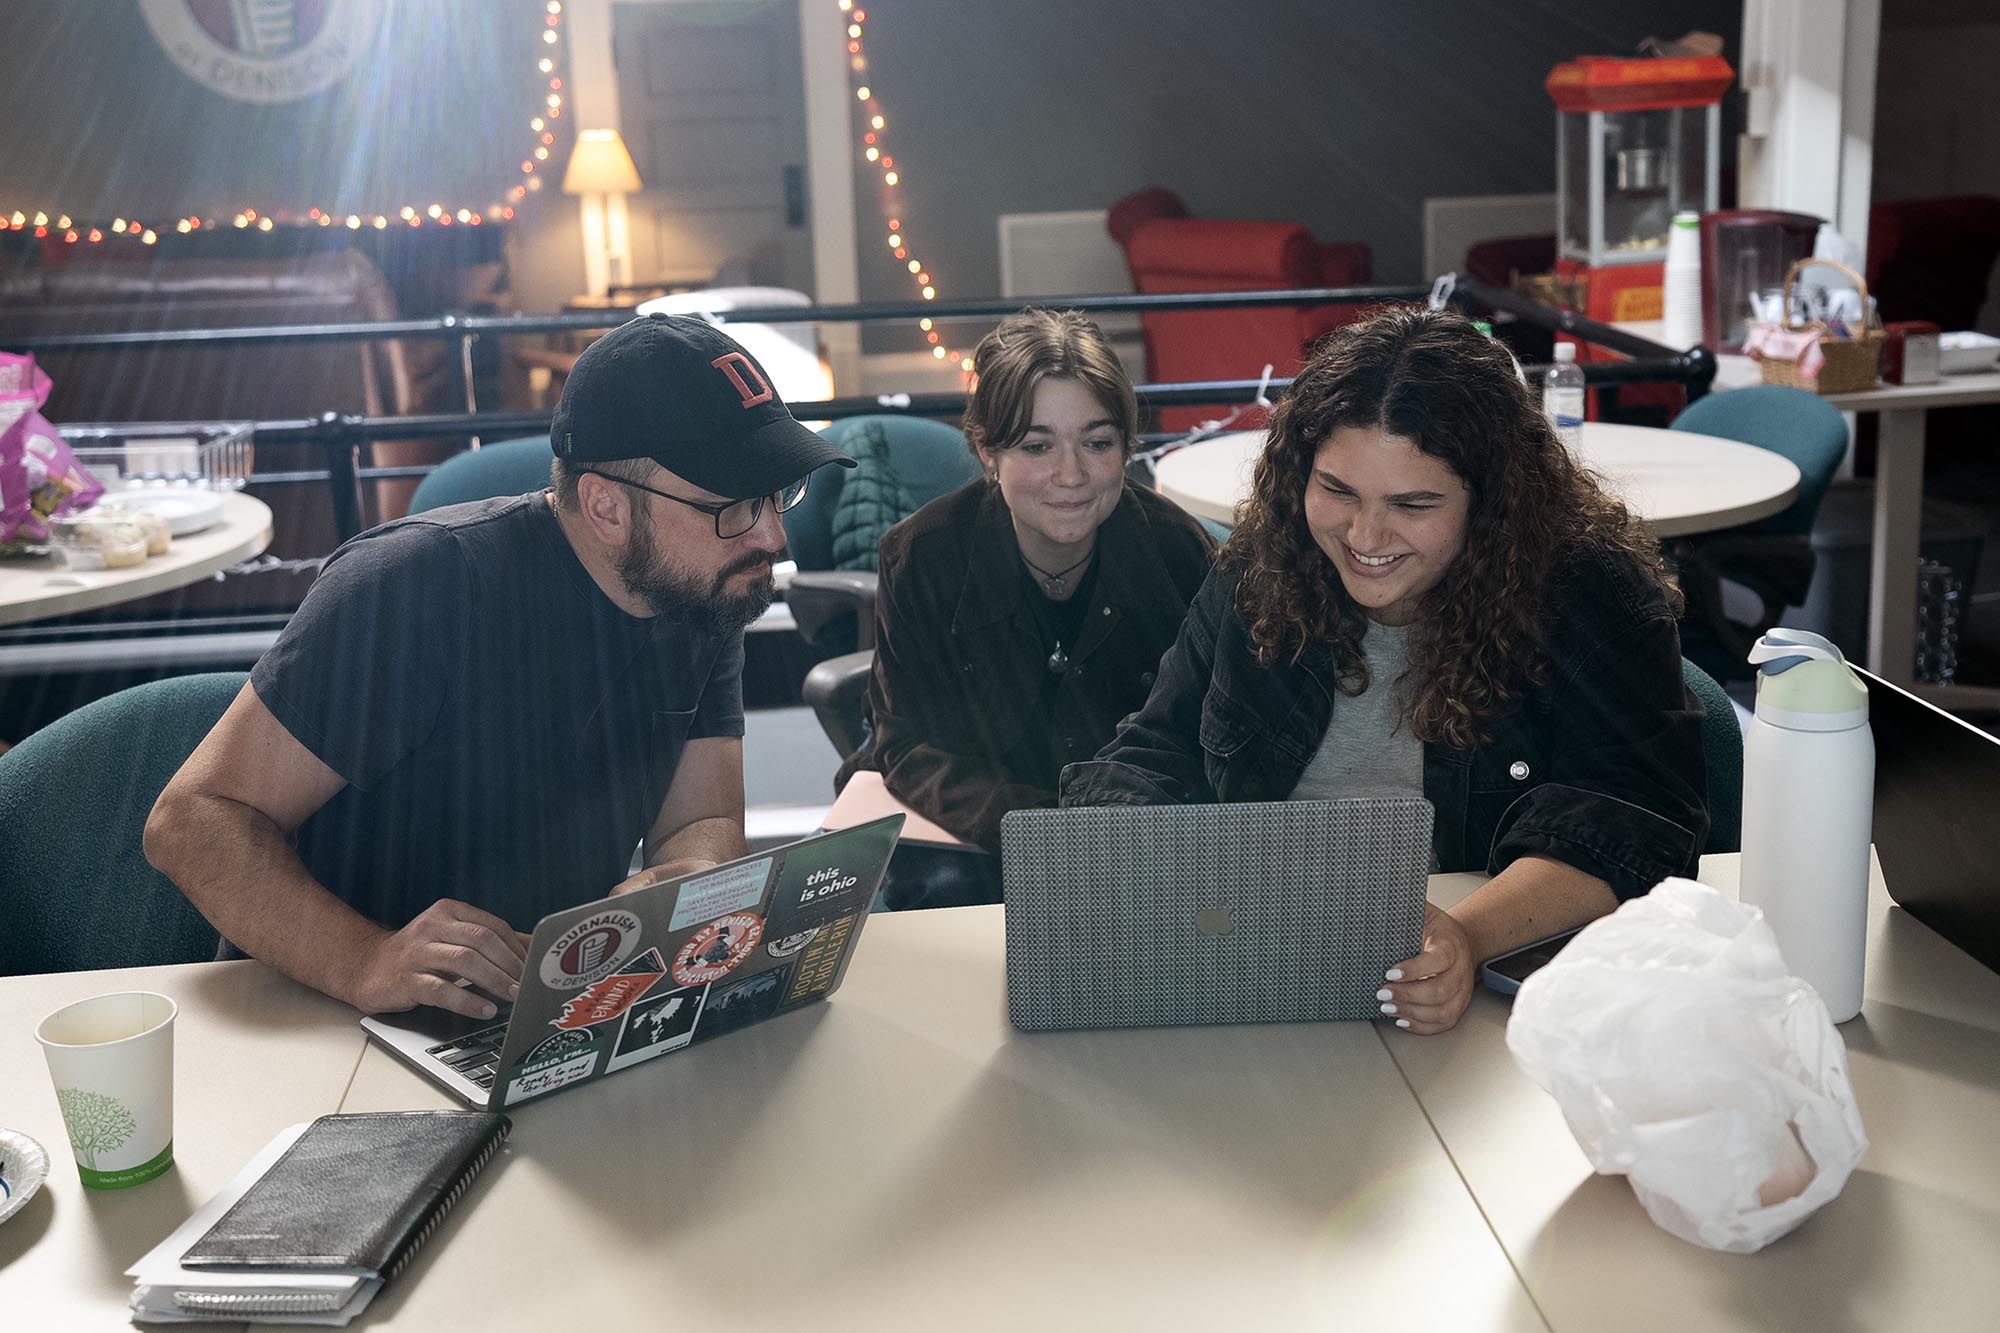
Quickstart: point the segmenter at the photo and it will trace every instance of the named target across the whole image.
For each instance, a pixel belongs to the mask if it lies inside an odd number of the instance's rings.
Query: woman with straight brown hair
[[[1449,912],[1428,909],[1422,953],[1389,970],[1377,999],[1398,1026],[1427,1034],[1452,1027],[1467,1004],[1480,961],[1586,922],[1671,875],[1692,874],[1707,830],[1700,707],[1683,685],[1676,624],[1679,596],[1666,580],[1655,540],[1562,447],[1506,349],[1459,316],[1400,308],[1328,336],[1277,407],[1241,520],[1165,661],[1151,696],[1096,760],[1064,773],[1065,805],[1281,800],[1387,793],[1424,795],[1435,809],[1433,853],[1438,871],[1485,871],[1494,877]]]
[[[925,506],[889,531],[881,543],[875,662],[868,697],[872,739],[852,765],[880,770],[892,795],[966,841],[997,852],[1000,819],[1012,809],[1054,805],[1060,768],[1097,753],[1121,718],[1145,701],[1159,664],[1209,566],[1214,545],[1194,518],[1125,477],[1136,442],[1136,401],[1123,368],[1096,326],[1080,313],[1030,309],[1006,320],[978,345],[964,430],[986,476]],[[888,901],[898,907],[998,898],[998,869],[988,862],[975,889],[911,893],[893,867]]]

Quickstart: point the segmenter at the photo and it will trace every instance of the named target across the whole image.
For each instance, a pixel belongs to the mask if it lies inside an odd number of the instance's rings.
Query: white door
[[[755,284],[813,291],[798,11],[793,0],[696,0],[690,3],[617,4],[613,9],[613,56],[618,72],[620,124],[645,188],[629,199],[633,281],[688,286]]]

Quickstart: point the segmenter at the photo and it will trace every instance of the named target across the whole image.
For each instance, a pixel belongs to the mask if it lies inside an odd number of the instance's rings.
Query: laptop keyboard
[[[426,1049],[427,1054],[481,1088],[491,1088],[495,1075],[495,1067],[507,1030],[507,1024],[502,1022]]]

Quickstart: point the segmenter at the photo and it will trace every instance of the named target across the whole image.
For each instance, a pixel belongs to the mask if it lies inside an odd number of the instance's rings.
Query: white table
[[[1665,538],[1740,525],[1784,510],[1796,495],[1801,476],[1795,464],[1772,452],[1725,439],[1677,431],[1590,422],[1583,426],[1581,457],[1656,535]],[[1156,465],[1158,491],[1198,516],[1233,523],[1236,505],[1249,494],[1252,469],[1266,439],[1264,431],[1225,434],[1170,453]]]
[[[1552,1102],[1518,1071],[1504,1047],[1505,1003],[1482,991],[1452,1033],[1424,1038],[1365,1023],[1021,1035],[1005,1024],[1002,908],[968,908],[872,917],[843,989],[829,1002],[515,1111],[511,1144],[408,1273],[381,1295],[356,1328],[524,1330],[588,1327],[904,1329],[1397,1327],[1412,1321],[1458,1329],[1982,1329],[2000,1303],[2000,979],[1888,903],[1877,872],[1872,886],[1869,970],[1862,1016],[1843,1027],[1871,1149],[1840,1199],[1758,1256],[1716,1255],[1654,1228],[1622,1180],[1593,1176]],[[125,1268],[280,1128],[321,1112],[447,1106],[447,1098],[362,1039],[352,1013],[250,962],[0,980],[0,1122],[38,1137],[57,1158],[46,1192],[0,1230],[0,1304],[10,1329],[124,1330]],[[138,984],[180,1000],[177,1170],[131,1192],[91,1195],[78,1184],[32,1032],[34,1019],[71,998]],[[1435,876],[1430,896],[1448,906],[1479,880]],[[1732,888],[1736,857],[1706,858],[1703,878]]]
[[[1945,706],[2000,708],[2000,688],[1924,685],[1914,683],[1917,575],[1920,544],[1926,416],[1927,409],[2000,402],[2000,371],[1947,376],[1934,383],[1917,385],[1878,384],[1874,389],[1825,396],[1827,402],[1845,412],[1880,414],[1871,549],[1867,666],[1878,675]],[[1749,356],[1720,355],[1714,389],[1724,390],[1762,383],[1760,370]],[[1658,342],[1662,326],[1657,322],[1635,322],[1613,326]]]
[[[239,492],[224,492],[222,522],[204,531],[174,538],[167,554],[148,558],[142,565],[124,569],[74,571],[61,567],[54,558],[0,558],[0,626],[106,607],[191,584],[262,552],[270,544],[272,528],[271,510],[261,501]]]
[[[21,1212],[0,1226],[0,1327],[12,1330],[126,1330],[131,1284],[122,1271],[230,1180],[277,1130],[336,1109],[366,1044],[352,1010],[253,961],[0,978],[0,1126],[27,1132],[51,1155],[49,1180]],[[175,1166],[154,1181],[122,1191],[86,1191],[79,1182],[35,1028],[55,1008],[93,995],[131,989],[155,990],[175,998]]]
[[[2000,1303],[2000,1123],[2000,978],[1890,902],[1876,864],[1871,875],[1867,966],[1862,1014],[1840,1027],[1870,1147],[1839,1197],[1792,1233],[1751,1257],[1714,1253],[1675,1240],[1651,1224],[1623,1179],[1595,1176],[1553,1102],[1519,1070],[1504,1046],[1507,1004],[1482,989],[1457,1028],[1433,1038],[1389,1039],[1389,1050],[1550,1328],[1642,1333],[1721,1329],[1870,1331],[1991,1328]],[[1704,857],[1700,878],[1734,895],[1738,857]],[[1481,882],[1475,875],[1433,877],[1431,900],[1449,906]]]

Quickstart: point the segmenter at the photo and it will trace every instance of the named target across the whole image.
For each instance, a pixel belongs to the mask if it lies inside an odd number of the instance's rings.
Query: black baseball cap
[[[633,319],[600,338],[581,354],[565,383],[552,419],[551,442],[555,455],[580,464],[648,457],[696,486],[732,500],[769,495],[830,462],[854,468],[855,461],[794,419],[760,364],[740,344],[703,318],[655,313]]]

